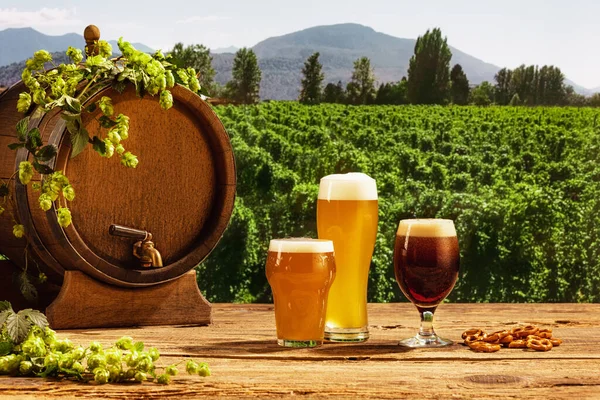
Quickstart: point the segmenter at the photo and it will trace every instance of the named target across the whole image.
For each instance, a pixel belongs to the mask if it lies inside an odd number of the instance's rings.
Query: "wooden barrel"
[[[75,200],[69,204],[72,214],[72,224],[64,230],[58,223],[55,208],[45,212],[39,208],[38,193],[18,182],[10,186],[18,221],[24,225],[29,238],[29,253],[48,272],[60,277],[66,270],[80,270],[101,281],[125,287],[148,286],[177,278],[200,263],[217,244],[229,221],[234,205],[236,178],[234,157],[229,137],[215,113],[200,97],[180,85],[172,89],[174,106],[166,112],[159,107],[158,96],[137,97],[132,85],[121,94],[110,88],[103,88],[87,100],[86,105],[96,101],[103,95],[113,99],[115,115],[122,113],[130,117],[129,139],[122,141],[127,150],[138,156],[139,164],[135,170],[122,166],[117,155],[110,159],[103,158],[89,147],[75,158],[70,159],[70,138],[59,112],[52,112],[30,122],[30,127],[39,126],[44,143],[57,145],[58,154],[49,166],[66,174],[76,192]],[[0,95],[0,178],[6,180],[16,171],[20,162],[32,158],[26,149],[11,151],[6,145],[17,141],[15,125],[24,116],[16,111],[17,96],[26,88],[20,82]],[[112,223],[152,232],[154,245],[161,252],[164,268],[141,268],[132,253],[134,240],[111,236],[108,229]],[[27,241],[12,236],[13,219],[8,211],[0,215],[0,252],[20,266],[24,266],[24,251]],[[98,109],[94,114],[83,113],[83,125],[92,136],[101,131],[97,120],[101,115]],[[40,181],[40,176],[35,174],[33,181]]]

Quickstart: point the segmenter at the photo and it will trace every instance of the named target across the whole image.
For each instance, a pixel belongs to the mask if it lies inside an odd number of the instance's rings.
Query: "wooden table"
[[[77,343],[86,345],[94,339],[108,346],[125,334],[159,348],[162,355],[159,364],[167,365],[185,357],[190,357],[210,363],[212,376],[204,378],[179,374],[168,387],[150,383],[97,385],[30,378],[0,377],[0,398],[142,398],[201,396],[217,396],[254,398],[303,396],[307,398],[329,397],[352,398],[543,398],[600,398],[600,304],[444,304],[438,310],[436,323],[438,334],[458,341],[463,330],[473,327],[496,330],[517,324],[530,323],[553,328],[555,336],[564,339],[563,345],[546,353],[517,349],[505,349],[491,354],[475,353],[458,344],[443,349],[425,350],[410,350],[397,346],[397,340],[415,334],[419,316],[411,304],[369,304],[371,340],[363,344],[329,344],[317,349],[284,349],[276,345],[273,305],[242,305],[214,304],[214,324],[206,327],[147,327],[127,329],[92,329],[60,332],[60,336],[67,336]]]

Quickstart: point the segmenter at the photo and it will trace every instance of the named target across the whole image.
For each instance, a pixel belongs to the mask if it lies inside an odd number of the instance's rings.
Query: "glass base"
[[[326,341],[333,342],[364,342],[368,340],[369,336],[368,327],[363,327],[361,328],[351,328],[347,329],[341,328],[326,328],[324,336]]]
[[[432,348],[449,346],[453,344],[454,342],[450,340],[441,338],[435,334],[426,336],[417,334],[417,335],[411,338],[405,339],[400,341],[399,344],[401,346],[413,348]]]
[[[308,340],[304,341],[294,340],[278,339],[277,341],[278,345],[285,347],[296,348],[309,348],[322,346],[323,342],[322,340]]]

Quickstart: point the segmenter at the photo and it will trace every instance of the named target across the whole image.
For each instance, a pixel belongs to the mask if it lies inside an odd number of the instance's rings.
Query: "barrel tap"
[[[141,267],[145,268],[154,267],[163,267],[162,258],[160,252],[154,247],[154,243],[152,241],[152,234],[149,232],[132,228],[113,224],[109,229],[109,235],[125,237],[139,240],[133,245],[133,255],[139,259]]]

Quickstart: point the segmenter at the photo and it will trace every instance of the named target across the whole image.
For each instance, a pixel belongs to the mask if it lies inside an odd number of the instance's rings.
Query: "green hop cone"
[[[122,352],[118,349],[111,349],[105,352],[107,364],[112,365],[120,365],[121,363]]]
[[[86,353],[86,351],[84,347],[80,346],[77,346],[71,353],[71,354],[74,360],[80,360],[84,358]]]
[[[114,154],[115,148],[114,144],[109,140],[111,139],[106,138],[105,140],[104,138],[105,148],[105,157],[107,158],[111,158]]]
[[[132,348],[134,344],[133,340],[131,337],[125,336],[116,341],[116,347],[122,350],[128,350]]]
[[[100,368],[96,368],[93,370],[94,376],[94,381],[98,383],[99,384],[103,384],[107,383],[110,376],[109,372],[107,369],[99,367]]]
[[[160,74],[154,78],[154,83],[158,88],[161,92],[162,91],[166,88],[166,78],[164,74]]]
[[[125,376],[126,379],[134,379],[136,372],[135,368],[131,368],[126,371]]]
[[[106,362],[106,358],[103,354],[96,353],[91,355],[87,358],[87,364],[88,370],[92,371],[97,368],[102,367],[106,367],[107,363]]]
[[[121,51],[121,52],[125,57],[129,57],[136,51],[134,47],[128,42],[124,41],[122,37],[121,36],[118,40],[118,46]]]
[[[175,80],[172,71],[168,70],[166,72],[165,70],[166,86],[168,89],[173,88],[175,84]]]
[[[186,372],[189,374],[197,374],[198,372],[199,367],[198,363],[194,362],[193,360],[189,360],[186,364]]]
[[[134,377],[136,381],[141,382],[147,380],[147,374],[143,372],[139,371],[137,371]]]
[[[146,355],[142,355],[140,359],[137,364],[137,369],[140,371],[146,372],[150,372],[154,370],[154,365],[150,356]]]
[[[59,339],[61,340],[57,340],[51,345],[51,349],[56,352],[65,353],[70,352],[74,347],[73,343],[68,339]]]
[[[201,363],[199,366],[198,373],[199,376],[206,377],[211,375],[211,372],[208,366],[209,365],[205,363]]]
[[[36,104],[41,105],[45,105],[46,92],[41,88],[37,88],[33,93],[33,102]]]
[[[33,167],[31,163],[27,161],[22,161],[19,165],[19,179],[20,181],[23,185],[27,185],[30,181],[33,176],[34,172]]]
[[[110,140],[114,145],[118,145],[122,139],[119,133],[119,131],[118,127],[117,127],[110,130],[107,135],[108,140]]]
[[[64,90],[65,84],[65,82],[62,77],[58,77],[52,84],[51,87],[52,95],[56,98],[58,98],[62,96]]]
[[[175,376],[178,374],[178,370],[176,366],[175,365],[171,365],[167,367],[165,372],[169,375],[174,376]]]
[[[73,187],[70,184],[63,187],[62,192],[65,199],[69,201],[73,201],[75,197],[75,192]]]
[[[178,76],[184,85],[188,85],[189,79],[188,75],[186,71],[182,69],[180,69],[176,71]]]
[[[42,188],[41,187],[40,183],[36,182],[31,185],[31,186],[33,190],[38,191]]]
[[[23,225],[19,224],[17,224],[13,226],[13,235],[18,238],[22,238],[23,237],[25,233],[25,229]]]
[[[160,50],[156,50],[153,56],[156,59],[160,60],[164,60],[165,58],[165,57],[162,52],[162,50],[158,49]]]
[[[166,373],[159,375],[157,378],[157,383],[166,385],[170,383],[171,377],[168,373]]]
[[[38,200],[40,205],[40,207],[43,211],[47,211],[51,209],[52,205],[52,198],[49,194],[45,193],[41,194]]]
[[[39,50],[34,53],[34,59],[39,62],[44,63],[52,61],[52,57],[50,53],[48,51],[44,50]]]
[[[100,55],[106,58],[110,58],[112,55],[112,45],[106,41],[102,40],[99,40],[97,44],[99,51],[99,55]]]
[[[104,96],[99,100],[98,105],[104,115],[108,117],[112,116],[114,112],[114,110],[111,97],[106,96]]]
[[[139,353],[136,351],[132,351],[132,352],[126,355],[125,358],[125,362],[128,366],[133,368],[137,366],[141,358]]]
[[[148,349],[148,355],[151,357],[152,361],[156,361],[159,359],[160,355],[160,354],[156,348],[153,347]]]
[[[155,77],[163,73],[165,69],[161,62],[157,60],[153,59],[147,63],[146,66],[146,71],[151,77]]]
[[[109,381],[112,382],[117,382],[121,381],[122,371],[122,370],[120,365],[113,365],[108,367],[109,377]]]
[[[44,367],[51,368],[56,368],[58,365],[58,355],[53,353],[48,353],[44,358],[44,364],[43,362]]]
[[[84,366],[78,361],[75,361],[71,367],[71,369],[79,373],[80,374],[84,372],[85,370]]]
[[[130,152],[128,151],[122,155],[121,158],[121,164],[129,168],[136,168],[138,164],[139,160],[138,162],[137,156],[134,155]]]
[[[72,366],[74,362],[73,358],[70,355],[66,354],[61,354],[59,358],[58,365],[59,369],[71,369]]]
[[[97,55],[89,57],[86,60],[86,66],[91,68],[99,66],[105,63],[106,62],[106,58],[100,55]]]
[[[41,357],[45,356],[47,352],[45,344],[42,338],[38,337],[32,337],[24,341],[21,346],[21,350],[23,354],[32,358],[37,357]]]
[[[195,75],[191,75],[189,79],[189,88],[194,92],[198,92],[200,89],[201,88],[198,80],[196,76]]]
[[[19,372],[20,374],[25,376],[30,374],[32,371],[33,367],[33,363],[30,361],[21,361],[19,365]]]
[[[38,279],[39,283],[45,283],[47,280],[47,275],[45,273],[41,272],[40,272],[38,276]]]
[[[129,121],[130,121],[129,117],[123,114],[119,114],[115,120],[118,126],[119,125],[121,127],[126,127],[128,130],[129,126]]]
[[[25,113],[28,111],[31,105],[32,99],[28,92],[24,92],[19,94],[19,99],[17,103],[17,108],[18,112]]]
[[[160,95],[160,105],[163,110],[167,110],[171,108],[173,105],[173,98],[171,92],[168,90],[163,90]]]
[[[66,55],[76,64],[80,63],[82,61],[83,57],[82,51],[79,49],[69,46],[68,51],[67,49]]]
[[[2,215],[5,210],[1,205],[0,208],[0,215]]]
[[[119,145],[115,146],[115,151],[118,153],[116,154],[122,155],[125,151],[125,149],[122,144],[117,144]]]
[[[58,221],[60,226],[64,228],[68,227],[71,223],[72,222],[72,218],[71,213],[69,209],[65,207],[60,207],[57,211]]]
[[[94,341],[90,343],[89,348],[93,353],[98,353],[103,351],[103,347],[102,347],[101,343],[97,342],[98,341]]]
[[[49,346],[56,341],[56,332],[48,327],[47,326],[44,330],[44,342]]]

